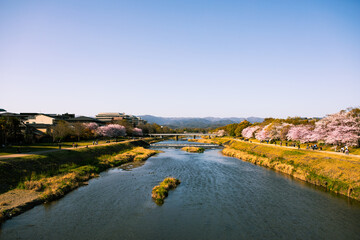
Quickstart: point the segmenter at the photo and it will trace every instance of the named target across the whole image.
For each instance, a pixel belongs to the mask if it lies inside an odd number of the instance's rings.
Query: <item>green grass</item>
[[[172,189],[174,189],[180,184],[180,180],[177,179],[172,177],[167,177],[158,185],[153,188],[152,191],[152,197],[154,200],[158,205],[162,205],[164,203],[164,199],[168,196],[168,191]]]
[[[300,151],[294,150],[285,150],[283,154],[286,155],[305,155],[305,153]]]
[[[204,148],[198,147],[183,147],[182,150],[187,152],[194,153],[202,153],[206,150]]]
[[[137,141],[133,142],[125,142],[117,144],[107,145],[100,145],[94,148],[83,148],[70,151],[66,150],[58,151],[40,155],[32,155],[20,158],[15,158],[0,160],[0,194],[18,186],[22,182],[29,180],[37,180],[46,177],[50,177],[74,171],[80,172],[94,168],[98,172],[102,171],[110,167],[114,164],[111,160],[105,162],[102,156],[107,155],[114,155],[128,151],[139,146],[144,145],[144,141]],[[122,159],[118,159],[117,163],[122,163]]]
[[[43,151],[54,149],[58,149],[59,147],[58,143],[36,143],[38,144],[26,145],[18,145],[8,146],[4,148],[0,148],[0,156],[2,156],[19,153],[17,152],[19,148],[21,153],[30,153],[34,152]],[[62,149],[63,148],[72,148],[72,143],[78,144],[78,146],[81,146],[92,145],[93,141],[94,140],[85,140],[87,141],[73,142],[61,142]],[[106,142],[106,140],[101,140],[97,142],[99,145],[107,143]],[[120,139],[119,142],[124,140],[125,139]]]

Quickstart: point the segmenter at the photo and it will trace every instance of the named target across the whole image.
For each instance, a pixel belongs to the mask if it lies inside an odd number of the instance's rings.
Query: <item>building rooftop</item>
[[[126,114],[124,113],[100,113],[95,116],[97,117],[118,117],[123,116]]]
[[[95,118],[93,118],[85,116],[78,116],[80,117],[71,118],[67,119],[67,121],[72,122],[91,122],[102,123],[102,122]]]

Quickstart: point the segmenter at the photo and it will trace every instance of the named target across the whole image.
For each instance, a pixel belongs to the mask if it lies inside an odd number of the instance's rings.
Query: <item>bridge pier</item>
[[[178,140],[178,135],[176,135],[175,140],[178,141],[179,139]]]

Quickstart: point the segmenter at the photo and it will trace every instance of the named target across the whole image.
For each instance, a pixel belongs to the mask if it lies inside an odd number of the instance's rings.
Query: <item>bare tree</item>
[[[85,135],[86,127],[83,123],[75,123],[72,125],[73,129],[73,133],[77,136],[79,142],[81,140],[79,139]]]
[[[70,124],[64,121],[59,121],[56,125],[52,127],[51,132],[52,137],[54,142],[57,140],[61,141],[66,137],[71,134],[72,131],[71,126]]]

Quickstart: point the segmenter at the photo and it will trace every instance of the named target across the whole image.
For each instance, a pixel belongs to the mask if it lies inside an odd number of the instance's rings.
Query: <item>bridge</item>
[[[187,143],[181,144],[168,144],[156,143],[154,144],[150,144],[150,147],[170,147],[175,148],[192,147],[210,148],[219,148],[222,147],[216,144],[185,144]]]
[[[195,139],[198,136],[204,136],[215,137],[216,135],[217,134],[209,133],[159,133],[157,134],[147,134],[150,136],[154,137],[158,137],[162,138],[168,136],[174,136],[178,141],[179,136],[183,136],[192,137]]]

